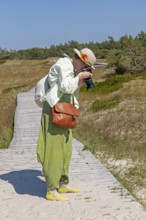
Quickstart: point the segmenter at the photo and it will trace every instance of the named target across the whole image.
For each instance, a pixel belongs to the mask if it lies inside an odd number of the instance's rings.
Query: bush
[[[0,64],[3,64],[7,61],[4,60],[0,60]]]
[[[112,97],[112,98],[107,100],[107,99],[96,100],[92,105],[91,108],[92,111],[95,112],[102,110],[110,109],[116,107],[120,102],[120,97],[118,96],[114,96],[116,97]]]
[[[126,82],[130,82],[128,81],[135,79],[135,76],[129,75],[125,76],[116,76],[109,78],[102,82],[95,82],[94,85],[95,83],[95,87],[94,89],[90,89],[89,88],[88,93],[103,94],[107,94],[115,91],[118,90],[124,86],[122,85]],[[81,88],[81,92],[85,92],[87,91],[86,86],[84,86]]]

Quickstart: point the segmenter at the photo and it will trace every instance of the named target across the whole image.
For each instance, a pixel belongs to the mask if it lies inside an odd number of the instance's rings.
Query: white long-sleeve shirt
[[[74,96],[75,105],[78,109],[79,105],[79,104],[76,98],[77,96],[77,92],[79,88],[78,84],[79,80],[78,76],[75,76],[74,72],[74,68],[71,60],[67,57],[62,57],[64,58],[60,58],[50,69],[50,70],[48,74],[48,80],[50,87],[50,91],[46,94],[45,98],[48,102],[51,107],[53,107],[59,100],[64,93],[69,94],[73,94]]]

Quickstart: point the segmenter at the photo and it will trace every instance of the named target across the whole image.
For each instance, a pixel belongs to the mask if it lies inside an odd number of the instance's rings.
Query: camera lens
[[[89,77],[85,79],[86,84],[87,86],[87,90],[95,87],[94,85],[91,77]]]
[[[87,90],[95,87],[91,77],[89,77],[85,79],[85,82],[87,86]],[[87,71],[91,73],[92,73],[92,69],[89,67],[84,69],[83,70],[83,71]]]

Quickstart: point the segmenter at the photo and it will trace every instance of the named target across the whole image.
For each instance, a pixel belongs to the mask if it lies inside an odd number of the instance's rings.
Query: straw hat
[[[94,69],[95,69],[94,67],[95,61],[96,63],[96,58],[94,54],[90,49],[86,48],[83,49],[79,51],[78,49],[74,48],[75,53],[79,56],[82,61]]]

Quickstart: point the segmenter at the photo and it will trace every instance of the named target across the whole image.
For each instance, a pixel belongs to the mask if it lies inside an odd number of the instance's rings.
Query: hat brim
[[[86,61],[82,59],[81,53],[78,49],[74,48],[75,53],[79,56],[82,61],[93,69],[95,70],[95,67],[94,66],[89,64],[90,63],[84,62]]]

